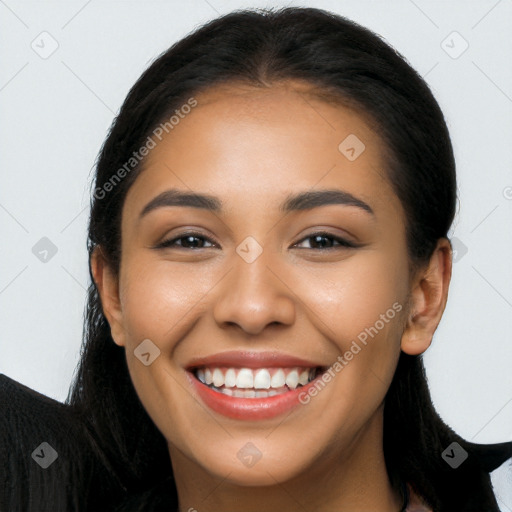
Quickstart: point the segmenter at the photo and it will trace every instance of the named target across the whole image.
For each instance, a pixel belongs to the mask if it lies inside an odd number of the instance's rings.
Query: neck
[[[318,456],[308,469],[296,476],[285,481],[275,481],[275,485],[261,486],[240,486],[229,481],[229,474],[223,477],[213,475],[174,448],[170,447],[171,457],[180,504],[179,512],[241,512],[249,512],[295,510],[335,510],[341,512],[365,512],[372,510],[383,512],[397,512],[401,511],[402,501],[400,491],[392,487],[386,470],[382,440],[383,425],[382,407],[368,424],[358,434],[349,445],[343,447],[342,453],[331,446]]]

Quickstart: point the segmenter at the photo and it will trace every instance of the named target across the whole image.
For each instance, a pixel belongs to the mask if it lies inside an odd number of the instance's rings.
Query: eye
[[[310,240],[314,240],[311,247],[297,247],[304,249],[313,249],[328,250],[344,248],[355,248],[356,245],[342,238],[333,235],[327,232],[316,232],[318,233],[313,233],[303,239],[303,241]],[[330,240],[339,244],[336,246],[329,242],[325,243],[325,240]],[[298,246],[300,243],[294,245],[294,247]]]
[[[195,249],[199,249],[208,248],[212,246],[204,246],[203,243],[206,242],[215,245],[215,243],[210,240],[199,233],[191,232],[185,232],[187,233],[182,233],[172,239],[165,240],[156,246],[156,248],[172,248]],[[177,244],[178,241],[181,244]],[[199,243],[196,241],[200,241]]]
[[[300,242],[292,246],[303,249],[313,249],[328,250],[344,248],[355,248],[356,245],[340,237],[335,236],[327,232],[317,232],[306,237]],[[208,248],[212,247],[216,245],[213,241],[199,233],[193,232],[182,233],[175,237],[164,241],[157,245],[156,248],[173,248],[192,249],[194,250]],[[314,240],[310,247],[299,247],[303,241],[309,241]],[[204,244],[205,242],[212,245],[206,246]],[[331,240],[325,244],[325,240]]]

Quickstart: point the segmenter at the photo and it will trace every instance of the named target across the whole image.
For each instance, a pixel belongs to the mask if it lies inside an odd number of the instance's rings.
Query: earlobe
[[[402,336],[401,345],[402,351],[410,355],[417,355],[426,351],[430,345],[435,331],[440,321],[446,305],[452,268],[452,256],[451,245],[448,239],[442,238],[438,242],[427,266],[419,273],[414,282],[411,292],[411,298],[409,316]]]
[[[122,311],[119,292],[119,281],[117,276],[113,272],[107,260],[104,255],[100,246],[96,246],[91,256],[91,269],[96,286],[100,295],[103,312],[110,326],[112,338],[117,345],[121,346],[125,345],[123,322]]]

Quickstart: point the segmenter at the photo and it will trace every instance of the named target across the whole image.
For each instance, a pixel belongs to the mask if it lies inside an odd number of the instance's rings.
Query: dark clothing
[[[71,407],[50,398],[0,373],[0,512],[15,512],[114,511],[113,500],[120,496],[103,496],[102,490],[111,484],[111,477],[104,464],[92,449],[92,439],[87,433],[84,424],[73,411]]]

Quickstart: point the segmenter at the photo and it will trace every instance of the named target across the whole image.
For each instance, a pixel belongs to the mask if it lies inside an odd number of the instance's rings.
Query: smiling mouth
[[[260,368],[256,369],[246,368],[204,366],[190,370],[196,379],[213,390],[220,393],[237,398],[266,398],[286,393],[306,385],[315,379],[325,370],[321,367],[304,367]]]

